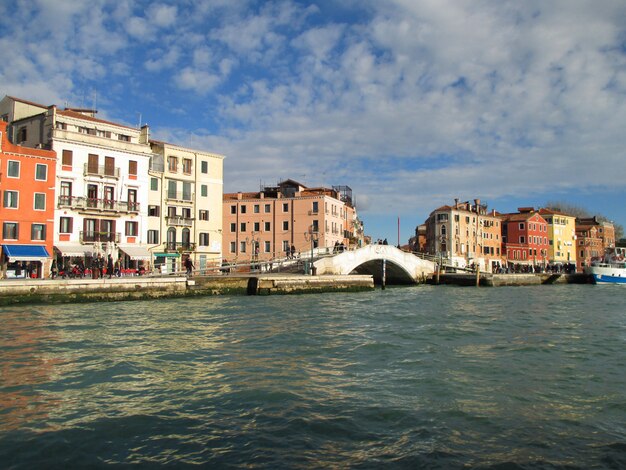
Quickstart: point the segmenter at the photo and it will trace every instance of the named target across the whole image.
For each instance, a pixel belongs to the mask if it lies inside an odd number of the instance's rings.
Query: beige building
[[[561,212],[541,208],[538,213],[546,220],[548,227],[548,239],[549,243],[548,256],[550,263],[555,264],[568,264],[577,262],[576,245],[576,218]]]
[[[480,200],[475,199],[473,203],[455,201],[454,205],[445,205],[432,212],[426,222],[426,252],[438,256],[449,259],[454,266],[467,267],[473,264],[479,266],[481,270],[491,270],[502,263],[501,241],[501,221],[494,211],[488,212],[486,205],[481,204]]]
[[[220,264],[222,259],[222,218],[223,164],[224,156],[186,148],[163,142],[153,140],[149,142],[153,153],[150,163],[149,178],[147,240],[154,258],[155,267],[164,272],[181,271],[185,258],[191,258],[196,270],[203,272]]]
[[[223,194],[223,240],[224,244],[223,257],[230,262],[248,263],[258,260],[268,260],[284,257],[293,250],[296,256],[308,253],[313,249],[326,249],[331,250],[338,244],[343,244],[346,248],[359,245],[363,242],[363,226],[359,219],[353,202],[351,189],[345,185],[331,188],[309,188],[293,180],[286,180],[273,187],[265,186],[259,192]]]

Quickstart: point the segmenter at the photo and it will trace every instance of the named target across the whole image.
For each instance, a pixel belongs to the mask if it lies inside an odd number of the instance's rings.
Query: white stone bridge
[[[319,259],[314,264],[317,275],[331,274],[336,275],[359,274],[372,274],[376,283],[381,283],[383,262],[385,260],[386,284],[408,284],[420,282],[435,271],[435,266],[433,262],[419,258],[413,254],[404,252],[392,245],[366,245],[368,246],[352,251],[348,251],[332,256]]]

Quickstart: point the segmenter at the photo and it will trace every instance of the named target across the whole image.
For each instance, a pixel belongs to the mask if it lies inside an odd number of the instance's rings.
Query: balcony
[[[196,244],[189,242],[165,242],[165,252],[182,252],[195,251]]]
[[[166,221],[167,225],[174,226],[192,227],[194,219],[181,216],[168,216],[167,218],[166,216]]]
[[[104,199],[98,199],[81,197],[65,196],[59,196],[58,201],[58,208],[69,208],[75,210],[87,210],[105,212],[128,213],[138,213],[140,210],[140,202],[117,201]]]
[[[192,202],[192,194],[191,192],[183,191],[167,191],[166,196],[167,199],[170,200],[181,201]]]
[[[80,243],[108,242],[112,242],[119,243],[120,239],[120,232],[110,232],[88,231],[80,231],[79,236]]]
[[[120,168],[103,165],[91,165],[87,163],[84,166],[84,176],[92,176],[107,177],[112,178],[119,179],[120,175]]]

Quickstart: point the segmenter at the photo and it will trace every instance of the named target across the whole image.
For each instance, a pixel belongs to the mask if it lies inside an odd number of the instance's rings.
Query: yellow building
[[[539,213],[545,219],[548,224],[548,236],[549,244],[548,257],[551,264],[563,264],[576,263],[576,218],[561,212],[548,209],[540,209]]]

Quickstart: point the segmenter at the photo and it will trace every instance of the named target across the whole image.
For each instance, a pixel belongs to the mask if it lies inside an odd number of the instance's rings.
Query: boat
[[[608,250],[603,258],[592,262],[590,266],[585,268],[585,272],[593,277],[592,279],[595,284],[621,284],[626,285],[626,248],[617,247]]]

